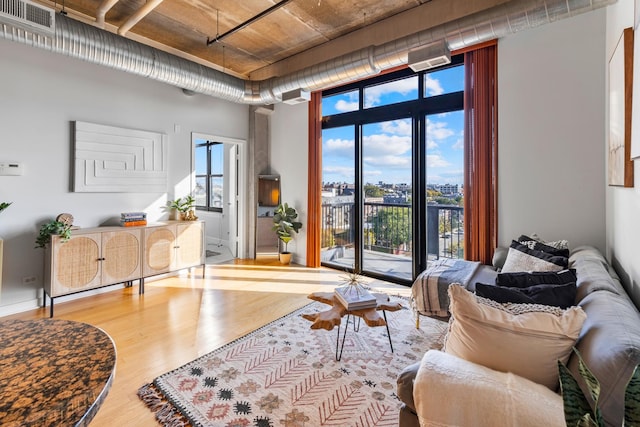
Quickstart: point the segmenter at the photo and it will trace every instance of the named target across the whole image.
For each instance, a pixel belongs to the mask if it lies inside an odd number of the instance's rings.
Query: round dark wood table
[[[35,320],[0,320],[0,423],[3,427],[24,426],[86,426],[94,417],[109,391],[115,374],[116,356],[115,346],[110,336],[100,329],[84,323],[57,319]]]

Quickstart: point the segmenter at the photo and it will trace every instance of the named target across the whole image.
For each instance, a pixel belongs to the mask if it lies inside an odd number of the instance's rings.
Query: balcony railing
[[[412,235],[412,209],[410,204],[364,203],[363,222],[364,268],[388,272],[406,279],[412,279],[411,259],[413,254]],[[354,260],[354,243],[355,231],[353,227],[354,206],[351,201],[341,203],[326,203],[322,205],[322,261],[340,266],[352,267]],[[429,204],[427,208],[427,216],[426,221],[428,261],[443,257],[450,258],[462,258],[464,248],[463,207],[449,205]]]

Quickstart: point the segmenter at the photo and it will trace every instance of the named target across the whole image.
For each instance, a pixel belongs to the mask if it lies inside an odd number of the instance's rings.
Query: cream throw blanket
[[[414,385],[414,400],[421,427],[493,427],[498,426],[521,427],[565,427],[562,397],[544,386],[510,373],[502,373],[437,350],[430,350],[423,357]]]

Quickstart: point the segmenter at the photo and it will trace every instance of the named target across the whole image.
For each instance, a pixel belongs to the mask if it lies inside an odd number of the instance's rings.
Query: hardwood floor
[[[138,295],[138,287],[120,289],[64,303],[55,303],[55,318],[84,322],[101,328],[111,336],[116,345],[117,355],[115,380],[104,403],[91,423],[91,427],[110,426],[157,426],[153,413],[135,395],[139,387],[168,371],[172,370],[310,302],[306,297],[311,292],[329,290],[343,282],[344,272],[324,268],[313,269],[297,266],[282,266],[274,259],[237,261],[233,264],[209,265],[203,280],[201,268],[183,272],[178,276],[145,282],[145,295]],[[409,288],[370,279],[366,282],[373,288],[393,294],[410,295]],[[21,319],[48,318],[49,310],[42,308],[4,318]]]

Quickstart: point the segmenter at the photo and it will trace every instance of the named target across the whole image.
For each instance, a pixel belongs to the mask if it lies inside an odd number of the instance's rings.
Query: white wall
[[[605,138],[605,63],[603,59],[605,47],[605,9],[596,11],[512,35],[500,40],[498,52],[499,170],[499,240],[501,246],[508,246],[512,240],[522,234],[535,233],[548,240],[567,239],[572,248],[586,243],[605,251],[605,204],[603,146]]]
[[[25,176],[11,177],[0,176],[0,201],[12,201],[13,205],[0,214],[0,234],[4,239],[4,266],[0,304],[0,314],[35,307],[42,295],[43,251],[34,249],[34,240],[40,225],[63,212],[71,212],[75,218],[75,224],[84,227],[98,226],[118,218],[122,211],[145,210],[152,221],[167,218],[163,208],[167,200],[183,196],[190,192],[191,148],[191,131],[248,140],[248,106],[230,103],[202,95],[187,97],[177,88],[144,78],[98,66],[16,43],[0,40],[1,63],[0,72],[0,161],[24,162]],[[151,194],[129,193],[70,193],[72,146],[71,122],[77,120],[130,128],[164,132],[169,136],[168,160],[169,174],[169,193]],[[23,285],[22,277],[37,276],[36,284]]]
[[[307,208],[308,184],[308,105],[304,103],[296,105],[276,104],[274,112],[271,116],[271,143],[270,162],[273,173],[281,175],[281,197],[282,201],[294,206],[299,214],[299,220],[303,223],[303,227],[293,241],[289,243],[289,250],[293,253],[294,261],[302,265],[306,265],[306,241],[308,221]]]
[[[627,289],[635,294],[635,303],[640,307],[640,250],[637,245],[640,240],[640,161],[636,160],[634,166],[635,183],[634,188],[609,187],[603,179],[606,190],[606,244],[607,256],[616,269]],[[607,8],[606,52],[602,59],[608,73],[606,65],[614,50],[616,44],[622,33],[623,29],[634,26],[634,0],[620,0]],[[634,143],[640,143],[640,129],[632,129],[632,138]],[[640,82],[634,82],[634,96],[640,96]],[[603,143],[602,152],[606,161],[607,145]],[[635,43],[640,43],[640,37],[636,29],[635,38]],[[640,64],[639,58],[633,62],[636,67]],[[639,115],[640,111],[632,111],[634,116]]]

